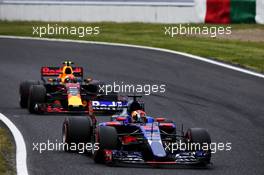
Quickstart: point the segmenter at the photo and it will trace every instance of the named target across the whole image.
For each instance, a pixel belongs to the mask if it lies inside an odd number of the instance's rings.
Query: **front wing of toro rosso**
[[[170,134],[165,132],[166,128],[173,128],[177,126],[173,123],[163,123],[155,122],[144,124],[134,124],[123,126],[120,122],[116,121],[110,121],[112,122],[100,123],[101,127],[110,126],[116,128],[119,140],[120,147],[113,149],[104,149],[104,163],[111,165],[116,165],[125,166],[134,164],[135,165],[165,166],[172,166],[170,165],[181,166],[191,165],[195,166],[200,165],[204,166],[210,163],[211,152],[207,150],[184,150],[176,149],[172,151],[170,147],[172,143],[176,143],[185,136],[181,135],[176,135],[176,133]],[[131,129],[132,128],[138,128],[136,129]]]

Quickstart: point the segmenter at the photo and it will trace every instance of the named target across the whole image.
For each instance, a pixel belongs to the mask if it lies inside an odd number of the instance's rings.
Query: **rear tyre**
[[[63,124],[62,131],[63,140],[64,146],[64,151],[70,152],[74,152],[79,151],[81,150],[70,150],[70,145],[72,144],[76,144],[76,145],[80,143],[86,144],[89,142],[91,142],[92,128],[92,123],[91,119],[85,116],[80,117],[76,116],[74,117],[66,118]]]
[[[28,104],[28,100],[30,88],[33,85],[38,85],[39,83],[38,81],[30,80],[26,81],[24,81],[20,83],[19,89],[20,99],[20,107],[23,108],[27,108]]]
[[[99,150],[95,151],[94,158],[95,163],[105,163],[104,150],[113,150],[118,148],[118,137],[116,129],[114,127],[106,126],[102,126],[98,128],[97,133],[97,137],[96,139],[99,144]]]
[[[46,88],[42,85],[34,85],[30,87],[28,103],[28,109],[30,113],[36,113],[40,112],[36,109],[36,104],[45,103],[46,101]]]
[[[206,164],[210,163],[211,157],[211,150],[204,150],[202,149],[203,145],[207,144],[208,146],[209,147],[211,143],[211,138],[209,134],[206,129],[200,128],[189,128],[186,133],[185,136],[186,142],[189,143],[199,144],[201,146],[199,147],[195,146],[191,147],[191,150],[195,151],[202,150],[208,153],[205,160],[202,161]]]

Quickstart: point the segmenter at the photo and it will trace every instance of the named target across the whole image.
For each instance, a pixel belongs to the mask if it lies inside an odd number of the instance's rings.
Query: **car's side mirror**
[[[91,77],[87,77],[89,78],[84,79],[84,82],[88,83],[92,81],[93,79]]]
[[[155,121],[160,122],[164,122],[165,120],[165,118],[162,118],[160,117],[155,119],[157,120]]]
[[[118,116],[120,117],[116,117],[116,121],[125,121],[126,119],[126,117],[124,117]]]

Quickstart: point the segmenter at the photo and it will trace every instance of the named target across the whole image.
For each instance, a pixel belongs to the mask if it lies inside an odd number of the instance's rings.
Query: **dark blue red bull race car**
[[[65,120],[63,127],[63,133],[64,143],[77,142],[91,142],[98,143],[99,145],[98,149],[93,151],[93,155],[95,163],[104,163],[110,165],[149,165],[158,167],[168,165],[197,165],[206,166],[210,164],[211,156],[210,144],[211,140],[210,136],[206,130],[201,128],[190,128],[184,134],[183,127],[179,129],[175,122],[162,118],[156,118],[146,115],[143,105],[135,101],[131,101],[121,114],[112,116],[110,121],[100,123],[95,127],[91,125],[90,118],[69,118]]]

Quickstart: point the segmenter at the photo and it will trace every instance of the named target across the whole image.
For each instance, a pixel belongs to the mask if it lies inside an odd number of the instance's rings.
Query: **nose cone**
[[[68,99],[68,105],[71,106],[76,107],[83,106],[81,98],[77,96],[73,96],[69,98]]]
[[[153,141],[155,142],[150,143],[150,146],[154,156],[162,158],[160,157],[166,157],[166,153],[162,144],[162,143],[155,141],[157,142]]]

